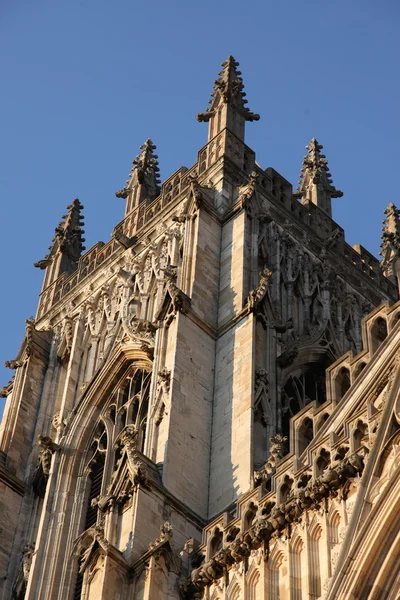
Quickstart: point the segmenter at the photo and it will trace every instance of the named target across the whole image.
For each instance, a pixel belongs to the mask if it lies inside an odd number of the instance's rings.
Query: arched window
[[[286,502],[291,491],[293,484],[293,479],[292,479],[287,475],[285,475],[283,482],[280,488],[279,498],[281,504]]]
[[[214,531],[213,535],[210,541],[209,550],[209,556],[211,557],[215,555],[222,547],[223,536],[223,532],[219,530],[218,526]]]
[[[372,347],[372,351],[375,352],[386,338],[388,334],[387,323],[385,319],[379,316],[375,321],[371,329]]]
[[[329,521],[329,529],[328,527],[329,536],[328,540],[331,548],[339,543],[339,535],[340,517],[339,513],[335,509],[335,512],[330,516]]]
[[[282,410],[282,434],[290,437],[290,419],[312,401],[316,401],[319,405],[326,401],[326,394],[325,371],[330,361],[321,360],[323,361],[316,363],[311,363],[303,369],[300,369],[291,374],[286,381],[283,389],[281,402]]]
[[[268,565],[268,600],[280,600],[281,598],[280,590],[281,584],[281,571],[283,560],[283,556],[282,552],[278,551],[272,555]]]
[[[330,454],[327,450],[323,449],[322,449],[317,460],[316,465],[316,472],[317,476],[321,475],[325,469],[329,466],[330,462]]]
[[[320,542],[322,534],[322,530],[320,525],[317,525],[311,530],[309,543],[310,559],[310,570],[309,574],[310,586],[310,598],[319,598],[321,595],[321,580],[320,557]]]
[[[307,447],[313,438],[313,422],[311,418],[306,417],[302,422],[298,430],[298,454],[301,455]]]
[[[263,582],[260,575],[260,571],[254,567],[254,570],[249,574],[248,579],[248,600],[263,600],[265,596],[264,595],[264,587]]]
[[[133,475],[128,475],[123,461],[128,460],[125,444],[132,443],[137,450],[143,452],[145,442],[149,392],[151,376],[151,365],[142,364],[139,368],[134,362],[128,366],[122,379],[108,395],[92,437],[89,458],[86,464],[88,472],[86,506],[82,506],[82,528],[81,537],[89,529],[95,526],[99,518],[98,500],[110,486],[116,485],[124,466],[127,485],[123,487],[124,494],[120,496],[120,508],[132,497],[132,490],[137,482],[130,479]],[[73,599],[80,600],[82,592],[83,573],[78,572]],[[116,527],[109,541],[118,547],[121,531]]]
[[[324,413],[318,420],[317,424],[316,431],[320,431],[319,430],[323,425],[329,417],[330,416],[329,413]]]
[[[335,393],[337,401],[343,398],[346,393],[350,387],[350,373],[347,368],[343,367],[339,371],[335,378]]]
[[[368,425],[362,422],[363,421],[358,421],[357,424],[356,428],[353,433],[353,451],[355,451],[359,449],[367,439],[368,437]]]
[[[251,526],[254,520],[257,510],[258,507],[252,502],[250,502],[249,506],[248,506],[243,519],[243,531],[247,531]]]
[[[366,363],[364,362],[359,362],[354,371],[354,379],[356,379],[360,374],[366,366]]]
[[[290,563],[289,561],[290,573],[290,596],[291,600],[302,600],[302,584],[301,561],[301,553],[303,549],[304,545],[300,537],[296,537],[291,543],[290,548],[289,555]]]

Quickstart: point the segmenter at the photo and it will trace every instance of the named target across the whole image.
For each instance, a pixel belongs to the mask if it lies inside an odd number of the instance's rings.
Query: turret
[[[125,187],[115,193],[117,197],[126,199],[126,204],[125,215],[144,201],[151,202],[157,197],[160,192],[160,186],[158,157],[153,151],[157,148],[149,138],[140,148],[141,152],[135,159],[128,179]]]
[[[330,217],[332,217],[331,198],[343,197],[343,192],[336,189],[332,183],[331,174],[329,173],[328,162],[325,155],[320,152],[323,148],[314,137],[307,147],[308,153],[304,158],[299,181],[298,192],[294,195],[302,200],[303,205],[309,202],[314,203]]]
[[[81,213],[83,206],[77,198],[67,207],[68,212],[55,230],[55,235],[49,248],[49,252],[44,259],[35,263],[34,266],[46,271],[43,288],[44,289],[59,277],[64,272],[68,277],[76,270],[82,251],[85,250],[83,234],[83,217]]]
[[[247,101],[245,98],[244,86],[242,78],[240,77],[241,73],[237,68],[240,64],[231,56],[222,64],[223,70],[219,73],[220,77],[216,79],[213,87],[213,91],[209,102],[211,106],[203,113],[197,114],[197,120],[201,122],[209,122],[208,142],[219,133],[225,129],[227,129],[243,142],[244,138],[245,121],[256,121],[260,119],[259,115],[252,112],[246,107]]]

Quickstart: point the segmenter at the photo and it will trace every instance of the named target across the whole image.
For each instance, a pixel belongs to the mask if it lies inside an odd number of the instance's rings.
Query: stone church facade
[[[26,321],[26,332],[17,357],[6,364],[16,373],[0,394],[8,399],[0,431],[0,599],[5,600],[176,600],[180,599],[237,600],[375,599],[399,600],[400,477],[399,318],[397,276],[400,252],[399,212],[391,203],[385,213],[381,262],[361,246],[349,247],[340,226],[331,219],[331,200],[343,195],[333,185],[322,146],[313,138],[307,147],[297,192],[274,168],[262,169],[244,140],[245,123],[260,118],[248,109],[237,61],[229,56],[215,84],[208,109],[196,117],[208,125],[208,139],[192,168],[182,167],[160,185],[155,145],[148,139],[141,148],[125,186],[115,195],[126,202],[125,216],[107,244],[99,243],[83,254],[82,206],[76,198],[56,230],[49,254],[35,265],[45,273],[36,317]]]

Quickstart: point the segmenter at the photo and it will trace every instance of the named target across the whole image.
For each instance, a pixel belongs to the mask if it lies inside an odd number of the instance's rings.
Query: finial
[[[219,77],[215,80],[211,97],[209,101],[210,107],[203,113],[197,114],[197,120],[201,122],[209,122],[209,140],[225,128],[229,130],[238,138],[243,141],[244,139],[244,125],[245,121],[257,121],[261,118],[258,114],[251,112],[246,105],[248,101],[245,97],[244,86],[240,71],[238,69],[239,63],[230,55],[226,61],[222,63],[223,70],[219,73]]]
[[[320,207],[326,213],[331,217],[331,199],[342,197],[344,193],[334,187],[328,167],[328,162],[325,155],[321,153],[323,147],[314,137],[306,148],[309,152],[304,158],[299,181],[298,192],[294,195],[304,201],[309,200]]]
[[[135,159],[128,179],[126,182],[126,186],[114,194],[119,198],[128,198],[131,193],[140,186],[141,188],[139,196],[136,200],[135,205],[139,204],[142,200],[146,199],[151,202],[159,195],[160,187],[159,168],[158,157],[154,152],[156,148],[151,139],[147,139],[144,144],[140,147],[141,153]],[[129,202],[126,211],[127,212],[133,208],[133,202]]]
[[[84,243],[83,217],[81,213],[83,206],[77,197],[67,207],[68,213],[62,217],[63,219],[55,229],[55,235],[49,248],[50,252],[46,255],[44,259],[34,264],[34,266],[45,270],[57,255],[61,255],[64,257],[63,264],[63,268],[58,272],[67,271],[69,275],[74,271],[81,254],[85,249]]]

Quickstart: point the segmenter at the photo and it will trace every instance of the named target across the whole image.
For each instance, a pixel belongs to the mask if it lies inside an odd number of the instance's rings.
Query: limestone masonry
[[[5,364],[16,373],[0,393],[8,399],[0,431],[0,600],[17,600],[263,600],[400,600],[400,312],[397,277],[400,267],[399,211],[390,203],[385,213],[380,261],[361,246],[348,246],[342,228],[331,219],[331,201],[344,195],[333,184],[322,146],[314,139],[308,144],[297,191],[273,168],[262,169],[244,140],[245,123],[261,118],[249,110],[237,62],[230,55],[214,85],[209,108],[196,118],[208,124],[208,139],[192,168],[181,167],[161,185],[155,144],[149,139],[141,147],[126,184],[115,196],[126,201],[125,219],[114,228],[111,240],[84,251],[82,204],[74,199],[56,230],[48,255],[35,265],[45,272],[36,318],[29,318],[19,354]]]

